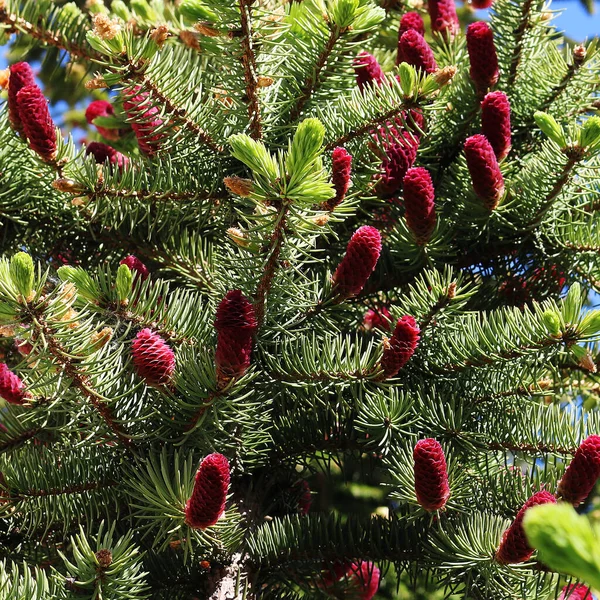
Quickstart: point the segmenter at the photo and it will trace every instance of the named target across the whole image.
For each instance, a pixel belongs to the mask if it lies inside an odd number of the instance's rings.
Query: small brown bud
[[[201,47],[197,38],[197,36],[194,32],[187,30],[183,30],[179,32],[179,36],[182,42],[187,46],[195,50],[200,51]]]
[[[552,380],[548,378],[540,379],[537,383],[537,387],[541,390],[547,390],[551,388],[553,384]],[[535,384],[533,387],[535,390]]]
[[[199,33],[207,37],[217,37],[221,35],[221,32],[217,29],[213,27],[207,22],[199,22],[194,25],[194,29]]]
[[[54,181],[51,184],[53,188],[61,192],[76,194],[81,194],[85,189],[82,185],[70,179],[62,178]]]
[[[99,89],[103,89],[108,87],[108,85],[102,76],[97,76],[90,80],[85,83],[85,88],[89,90]]]
[[[111,551],[107,549],[100,549],[95,555],[99,565],[100,569],[107,569],[111,564],[113,559]]]
[[[597,369],[596,365],[591,355],[588,353],[582,357],[579,362],[579,366],[583,368],[592,373],[596,373]]]
[[[151,39],[155,42],[158,47],[161,48],[170,35],[168,27],[164,23],[153,29],[150,35]]]
[[[9,81],[9,76],[10,72],[9,69],[5,69],[0,71],[0,87],[5,90],[8,89]]]
[[[228,190],[237,195],[242,197],[246,197],[250,196],[253,190],[253,184],[252,180],[248,179],[241,178],[236,176],[230,177],[224,177],[224,183]]]
[[[266,76],[262,76],[262,75],[257,78],[257,84],[259,88],[269,87],[270,86],[274,83],[274,79],[272,77]]]
[[[15,326],[11,326],[7,325],[9,326],[0,326],[0,337],[13,337],[15,333]]]
[[[435,82],[441,87],[447,85],[453,78],[457,74],[457,69],[454,65],[449,65],[437,70],[434,74]]]
[[[573,49],[573,57],[575,65],[581,65],[585,61],[587,53],[586,48],[582,45],[576,45]]]
[[[321,227],[327,224],[329,220],[330,216],[330,214],[327,213],[323,214],[317,215],[312,218],[313,223],[318,226]]]
[[[455,282],[451,282],[448,287],[446,293],[447,298],[450,300],[454,299],[454,298],[456,294],[456,287],[457,287]]]
[[[101,13],[95,15],[93,19],[94,32],[101,40],[110,40],[116,37],[121,31],[121,25],[119,19],[111,19],[105,14]]]
[[[231,240],[239,246],[244,248],[250,246],[247,233],[236,227],[232,227],[227,230],[227,233]]]
[[[106,345],[112,338],[114,332],[112,328],[106,327],[101,330],[92,334],[91,339],[91,343],[95,348],[95,350],[98,350]]]

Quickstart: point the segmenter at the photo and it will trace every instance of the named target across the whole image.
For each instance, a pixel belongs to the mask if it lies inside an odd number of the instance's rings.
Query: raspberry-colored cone
[[[5,363],[0,363],[0,397],[12,404],[20,405],[24,403],[26,399],[27,393],[23,382],[16,374],[11,371]]]
[[[398,47],[396,65],[406,61],[404,57],[403,52],[400,46],[400,41],[403,35],[406,31],[413,30],[423,36],[425,35],[425,30],[423,20],[419,14],[415,12],[408,12],[403,15],[400,21],[398,36]]]
[[[310,509],[312,502],[312,497],[310,487],[306,480],[299,480],[295,485],[296,491],[299,495],[298,500],[298,510],[299,514],[303,516],[307,515]]]
[[[511,124],[510,103],[505,93],[500,91],[488,93],[484,98],[481,104],[482,133],[487,138],[495,152],[498,162],[507,156],[511,147]]]
[[[466,34],[467,46],[470,62],[470,75],[478,90],[484,91],[490,88],[497,83],[499,75],[498,61],[494,41],[493,31],[487,22],[479,21],[468,26]]]
[[[399,40],[398,49],[398,53],[401,57],[401,62],[405,62],[415,67],[415,69],[424,71],[428,74],[435,72],[438,68],[432,49],[422,35],[415,30],[411,29],[403,33]]]
[[[110,165],[116,166],[120,169],[129,164],[129,158],[108,145],[100,142],[90,142],[86,148],[86,154],[94,156],[96,163],[103,164],[108,160]]]
[[[395,376],[408,362],[414,353],[418,344],[420,331],[414,317],[405,314],[397,323],[390,339],[386,341],[381,360],[381,364],[385,378],[390,378]]]
[[[418,441],[413,451],[415,488],[417,500],[424,509],[431,512],[443,509],[450,495],[450,489],[448,483],[447,467],[444,453],[440,444],[435,439],[429,438]]]
[[[10,66],[9,69],[10,74],[9,78],[8,97],[9,118],[12,126],[21,136],[25,135],[19,112],[17,97],[18,92],[24,87],[28,86],[35,85],[35,80],[33,72],[29,64],[25,62],[20,62]]]
[[[331,211],[343,201],[351,183],[351,174],[352,156],[342,147],[337,147],[333,150],[332,157],[332,182],[336,193],[335,197],[330,200],[326,203],[326,209]]]
[[[107,117],[114,116],[114,110],[110,102],[102,100],[97,100],[90,103],[86,110],[85,115],[88,124],[93,124],[94,119],[98,117]],[[105,138],[109,140],[117,140],[119,137],[119,133],[117,129],[108,129],[100,126],[96,126],[99,133]]]
[[[591,492],[600,476],[600,436],[596,435],[592,435],[587,438],[581,443],[563,476],[559,484],[557,493],[563,500],[572,504],[577,507],[581,502],[585,501]]]
[[[333,276],[334,288],[338,295],[344,298],[355,296],[361,292],[369,277],[375,268],[382,249],[381,236],[378,230],[370,226],[361,226],[352,236],[347,246],[346,254],[338,266]]]
[[[241,377],[250,365],[253,342],[253,336],[258,326],[253,306],[249,300],[238,290],[230,290],[221,302],[218,307],[214,326],[218,333],[215,359],[217,370],[217,376],[220,381]]]
[[[127,265],[132,272],[135,273],[135,278],[137,281],[138,278],[145,282],[149,275],[149,271],[142,261],[133,255],[129,255],[121,260],[119,264],[123,264]]]
[[[35,151],[45,162],[52,162],[56,156],[57,146],[56,129],[49,112],[47,101],[39,87],[35,85],[30,85],[22,88],[17,94],[17,102],[19,114],[25,134],[29,141],[30,148]]]
[[[407,226],[414,236],[418,245],[424,245],[429,239],[436,225],[435,194],[430,174],[425,168],[417,167],[408,170],[404,179],[403,188],[403,193]]]
[[[393,138],[389,137],[388,141],[384,142],[385,155],[382,161],[381,169],[376,188],[379,195],[383,197],[390,197],[394,195],[401,189],[405,175],[415,162],[420,141],[420,136],[407,132],[397,133],[398,137]]]
[[[192,494],[185,507],[185,519],[187,524],[194,529],[205,529],[217,523],[220,517],[225,512],[226,497],[230,481],[230,470],[227,458],[219,453],[213,453],[204,458],[196,474],[194,486]]]
[[[367,85],[379,84],[385,80],[385,75],[376,58],[372,55],[365,51],[361,51],[354,60],[353,64],[356,76],[357,84],[360,90],[363,91]]]
[[[381,576],[380,569],[372,562],[363,561],[359,564],[353,563],[348,569],[347,573],[353,593],[351,597],[363,600],[372,600],[378,590]]]
[[[478,9],[483,9],[490,8],[495,0],[471,0],[471,4],[473,8]]]
[[[529,546],[522,524],[523,519],[526,511],[533,506],[549,503],[556,503],[555,497],[550,493],[546,491],[541,491],[534,494],[521,508],[512,524],[503,534],[501,542],[496,552],[496,560],[502,564],[509,564],[525,562],[532,556],[534,549]]]
[[[391,330],[392,318],[387,306],[383,306],[378,309],[369,309],[365,314],[363,320],[363,327],[368,331],[376,328],[385,331]]]
[[[440,33],[445,37],[453,37],[460,29],[459,21],[454,0],[428,0],[428,10],[430,17],[432,31]]]
[[[155,107],[149,106],[149,95],[141,90],[141,86],[136,86],[133,90],[132,95],[127,95],[123,101],[123,107],[128,117],[137,121],[131,123],[131,126],[137,138],[140,149],[146,154],[152,157],[160,149],[160,145],[165,136],[165,133],[155,134],[155,130],[163,125],[162,119],[158,118],[159,110]]]
[[[468,138],[465,142],[464,147],[467,164],[475,192],[487,208],[491,211],[495,209],[504,192],[504,181],[493,149],[490,143],[484,135],[478,134]]]
[[[574,584],[565,586],[561,591],[561,594],[557,600],[592,600],[593,597],[591,591],[587,586],[580,584]]]
[[[148,328],[144,328],[138,333],[132,344],[132,353],[134,366],[137,373],[141,377],[150,385],[164,385],[170,382],[175,369],[175,356],[172,350],[162,338]]]

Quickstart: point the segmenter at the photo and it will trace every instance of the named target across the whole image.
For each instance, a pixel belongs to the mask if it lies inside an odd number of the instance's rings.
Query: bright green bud
[[[537,110],[534,114],[534,119],[541,130],[548,138],[552,140],[562,148],[566,146],[567,142],[565,136],[562,126],[549,114]]]
[[[571,286],[563,302],[563,313],[564,321],[569,324],[573,324],[578,321],[581,311],[583,302],[581,286],[578,282],[574,282]]]
[[[86,7],[91,14],[107,14],[108,10],[104,4],[103,0],[93,0],[86,3]]]
[[[352,24],[353,33],[364,32],[374,28],[381,23],[385,19],[386,13],[383,8],[369,4],[367,4],[359,7],[355,14],[353,23]]]
[[[578,515],[572,506],[564,503],[554,504],[549,503],[529,508],[524,517],[523,526],[527,537],[530,544],[539,551],[539,558],[542,563],[553,570],[573,576],[589,584],[594,588],[600,588],[600,542],[587,517]]]
[[[93,279],[82,269],[69,266],[64,266],[59,268],[57,272],[59,277],[63,281],[73,283],[77,289],[79,296],[96,303],[101,294],[99,287]]]
[[[69,2],[62,7],[61,12],[61,18],[68,18],[66,17],[76,18],[82,14],[81,10],[79,8],[74,2]]]
[[[595,148],[600,146],[600,117],[594,116],[587,119],[583,125],[580,134],[580,146],[588,148]]]
[[[344,29],[352,24],[357,10],[359,6],[359,0],[332,0],[329,12],[330,20],[337,25],[340,29]]]
[[[0,324],[7,324],[14,323],[16,319],[16,315],[15,310],[8,304],[0,301]]]
[[[158,18],[157,14],[150,6],[146,0],[131,0],[130,4],[132,9],[136,15],[149,22],[155,22]]]
[[[293,139],[290,145],[286,161],[286,168],[289,179],[288,186],[291,189],[298,185],[305,178],[309,171],[313,170],[314,162],[319,156],[324,139],[325,131],[323,124],[317,118],[307,118],[299,124]]]
[[[400,85],[404,96],[411,97],[415,95],[417,84],[417,76],[415,68],[407,63],[404,62],[399,65],[399,75]]]
[[[588,312],[582,321],[578,329],[581,334],[585,336],[592,336],[600,332],[600,311],[597,310]]]
[[[11,279],[17,289],[24,299],[28,299],[32,293],[34,281],[34,267],[32,259],[30,255],[24,252],[20,252],[13,256],[10,262],[10,273]]]
[[[202,2],[199,0],[184,0],[179,6],[179,10],[182,16],[190,22],[203,21],[208,21],[215,22],[218,20],[218,16]]]
[[[229,143],[232,149],[231,152],[232,156],[245,164],[255,173],[261,175],[272,182],[276,180],[278,176],[278,167],[276,162],[263,143],[252,139],[247,134],[234,134],[229,139]]]
[[[121,0],[113,0],[111,6],[111,10],[114,15],[122,19],[123,21],[128,22],[131,17],[131,13],[129,9],[125,3]]]
[[[560,320],[559,316],[553,310],[548,310],[543,313],[542,318],[544,324],[552,336],[556,336],[560,334],[561,328]]]
[[[122,303],[126,301],[131,293],[133,281],[133,275],[127,264],[121,264],[118,269],[116,279],[116,288],[119,301]]]

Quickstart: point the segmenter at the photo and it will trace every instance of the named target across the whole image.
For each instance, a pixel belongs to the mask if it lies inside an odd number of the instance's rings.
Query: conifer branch
[[[43,428],[37,427],[25,431],[20,434],[14,438],[5,441],[0,443],[0,452],[5,452],[3,451],[9,450],[35,437]]]
[[[567,448],[543,443],[533,444],[510,442],[491,442],[486,446],[491,450],[500,450],[514,452],[520,452],[533,454],[548,453],[566,455],[573,455],[577,451],[577,447]]]
[[[242,49],[242,54],[241,59],[243,64],[247,98],[250,136],[254,139],[261,139],[262,135],[262,127],[259,98],[258,95],[258,82],[256,60],[253,46],[251,12],[251,5],[254,0],[238,0],[239,7],[240,11],[242,35],[240,42]]]
[[[43,490],[30,489],[19,492],[15,494],[11,494],[10,499],[13,501],[18,501],[30,498],[79,494],[84,492],[118,486],[118,482],[111,480],[106,481],[92,481],[87,483],[74,485],[63,488],[51,488]]]
[[[295,371],[283,373],[271,371],[269,373],[270,377],[277,380],[293,383],[298,382],[310,382],[312,383],[339,380],[365,380],[372,379],[376,371],[372,369],[360,369],[360,370],[349,372],[338,371],[334,372],[322,371],[306,373]]]
[[[451,283],[447,290],[445,295],[441,296],[435,304],[430,309],[426,315],[424,315],[419,326],[421,334],[423,333],[426,328],[430,325],[437,314],[446,307],[448,306],[454,296],[456,289],[456,284]]]
[[[79,371],[70,359],[67,352],[55,337],[49,325],[44,320],[43,315],[30,312],[30,322],[37,331],[37,336],[42,335],[50,353],[61,367],[77,389],[88,399],[118,440],[122,444],[130,451],[135,447],[131,439],[116,422],[111,409],[106,403],[102,396],[93,390],[92,385],[88,377]]]
[[[580,68],[585,63],[574,60],[569,66],[567,71],[561,80],[551,91],[548,97],[544,102],[539,110],[546,112],[553,103],[567,87]]]
[[[37,27],[33,24],[21,18],[14,14],[9,14],[4,6],[0,6],[0,22],[10,26],[14,30],[24,33],[46,45],[58,48],[67,52],[75,59],[84,59],[90,61],[97,61],[101,59],[101,55],[95,51],[88,45],[83,46],[76,44],[71,40]]]
[[[515,46],[513,52],[510,64],[507,85],[508,88],[512,87],[516,79],[517,74],[522,55],[522,43],[530,23],[530,14],[534,0],[524,0],[521,13],[521,19],[519,24],[514,33]]]
[[[290,119],[292,122],[297,120],[301,113],[304,107],[311,97],[313,93],[317,90],[321,83],[321,73],[327,62],[333,50],[335,45],[345,31],[333,24],[330,33],[324,48],[317,58],[312,75],[308,76],[297,101],[290,111]]]
[[[145,200],[168,201],[177,202],[199,200],[213,200],[217,201],[222,197],[203,190],[185,191],[178,192],[168,191],[153,191],[142,189],[119,189],[111,187],[105,187],[101,184],[94,189],[78,191],[78,195],[83,196],[88,196],[92,202],[96,197],[121,198],[135,198]]]

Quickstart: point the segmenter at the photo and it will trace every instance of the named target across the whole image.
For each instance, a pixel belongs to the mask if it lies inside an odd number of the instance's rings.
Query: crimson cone
[[[470,24],[466,31],[467,46],[470,62],[470,75],[478,90],[484,91],[490,88],[497,83],[499,75],[498,61],[494,41],[493,31],[488,23],[481,21]]]
[[[27,394],[24,383],[22,381],[16,374],[11,371],[5,363],[0,363],[0,397],[12,404],[19,405],[23,404],[27,398]]]
[[[399,41],[398,48],[398,52],[402,59],[401,62],[405,62],[419,70],[429,74],[434,73],[438,68],[432,49],[422,35],[416,30],[410,29],[402,34]]]
[[[17,101],[19,116],[30,147],[46,162],[51,162],[56,158],[57,146],[56,128],[50,114],[47,101],[39,87],[35,85],[29,85],[22,88],[17,94]]]
[[[482,133],[488,140],[493,148],[498,161],[506,157],[511,147],[511,121],[510,104],[505,92],[497,91],[488,93],[484,98],[481,104],[481,109]]]
[[[94,119],[98,117],[109,117],[114,116],[114,109],[110,102],[103,100],[94,100],[87,108],[85,114],[88,124],[93,124]],[[118,129],[110,129],[99,126],[96,127],[99,133],[108,140],[117,140],[119,137]]]
[[[25,134],[19,113],[19,107],[17,97],[19,91],[25,87],[36,85],[33,72],[29,64],[25,62],[20,62],[9,66],[9,72],[8,103],[9,115],[9,119],[12,126],[23,138]]]
[[[164,385],[170,382],[175,369],[175,356],[172,350],[160,336],[149,328],[145,328],[140,331],[132,343],[132,350],[133,362],[136,372],[150,385]]]
[[[414,318],[409,315],[405,315],[398,321],[391,337],[385,344],[381,360],[381,364],[385,378],[390,378],[395,376],[408,362],[414,353],[418,344],[420,337],[420,330]]]
[[[452,37],[457,34],[460,29],[460,25],[454,0],[428,0],[428,10],[430,17],[432,31],[439,33],[445,37]]]
[[[581,443],[563,476],[558,487],[558,495],[565,501],[577,506],[587,499],[600,476],[600,435],[592,435],[587,438]]]
[[[369,85],[379,84],[385,80],[385,75],[376,58],[372,55],[364,51],[361,51],[354,60],[353,63],[358,87],[362,91]]]
[[[477,195],[483,202],[487,209],[491,211],[495,209],[499,202],[504,192],[504,180],[499,167],[494,150],[490,143],[484,135],[478,134],[467,139],[464,145],[464,149],[468,167],[473,185],[474,190]]]
[[[443,509],[450,495],[446,461],[442,447],[435,439],[429,438],[418,441],[413,451],[414,465],[415,491],[419,504],[426,510],[431,512]]]
[[[429,239],[436,225],[435,194],[430,174],[424,167],[410,168],[404,177],[403,188],[403,193],[407,226],[414,236],[419,245],[424,245]]]

